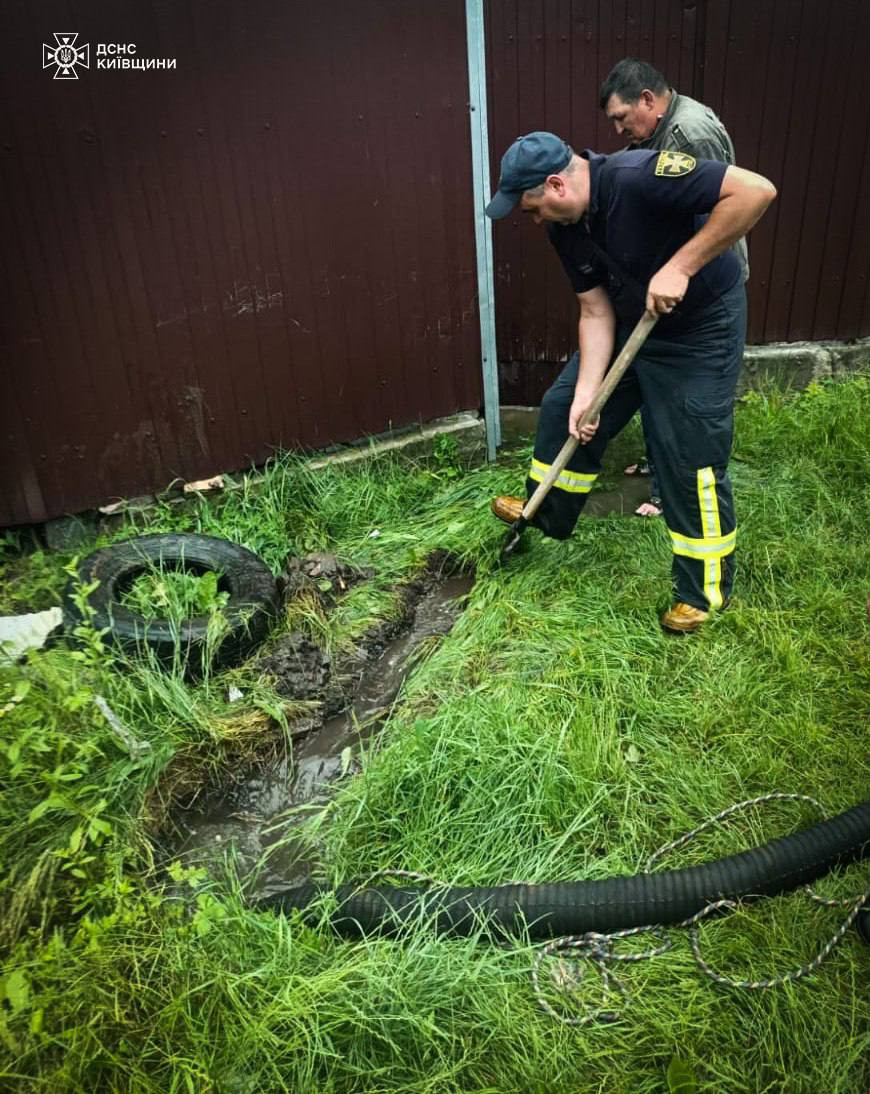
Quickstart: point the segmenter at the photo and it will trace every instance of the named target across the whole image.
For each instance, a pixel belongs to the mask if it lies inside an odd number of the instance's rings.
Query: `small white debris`
[[[243,692],[235,686],[231,686],[228,690],[228,702],[233,703],[238,701],[243,698]]]
[[[340,767],[341,775],[345,776],[350,768],[352,759],[352,750],[350,746],[346,746],[342,751],[340,755]]]
[[[379,529],[375,529],[370,533],[369,538],[376,538],[380,537],[381,533]]]
[[[50,632],[62,623],[62,612],[60,608],[53,608],[42,612],[13,616],[0,617],[0,663],[6,658],[15,663],[28,649],[39,648],[43,646]]]

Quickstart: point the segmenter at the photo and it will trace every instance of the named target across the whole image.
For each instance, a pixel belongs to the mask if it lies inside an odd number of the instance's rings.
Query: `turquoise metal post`
[[[479,315],[480,319],[485,422],[487,439],[487,456],[490,461],[495,459],[497,446],[501,444],[497,358],[495,326],[493,268],[491,224],[483,211],[490,199],[490,184],[486,84],[486,59],[484,29],[483,0],[466,0],[466,16],[469,88],[469,110],[471,137]]]

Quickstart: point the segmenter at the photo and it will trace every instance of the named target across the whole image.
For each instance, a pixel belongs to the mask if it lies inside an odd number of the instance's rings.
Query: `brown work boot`
[[[708,618],[709,613],[683,602],[678,602],[661,616],[661,625],[666,631],[676,634],[685,634],[697,631]]]
[[[499,496],[494,498],[491,504],[492,511],[496,517],[508,524],[514,524],[521,516],[525,503],[522,499],[509,496]]]

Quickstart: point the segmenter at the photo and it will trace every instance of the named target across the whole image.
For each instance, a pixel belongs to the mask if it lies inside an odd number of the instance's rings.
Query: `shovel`
[[[645,311],[600,385],[591,403],[580,419],[579,426],[583,426],[596,418],[647,338],[659,316]],[[504,558],[510,556],[519,544],[521,535],[549,492],[553,484],[569,462],[579,443],[577,438],[569,436],[547,473],[525,505],[520,516],[511,527],[510,534],[500,554]]]

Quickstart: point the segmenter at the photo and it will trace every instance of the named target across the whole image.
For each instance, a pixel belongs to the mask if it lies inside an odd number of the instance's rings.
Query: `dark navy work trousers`
[[[664,513],[673,552],[673,580],[677,599],[704,610],[719,608],[728,600],[733,585],[736,526],[731,484],[726,470],[732,445],[735,392],[745,341],[746,301],[742,283],[719,298],[678,335],[659,335],[656,327],[602,410],[599,429],[591,442],[580,445],[531,522],[552,538],[565,539],[571,534],[599,470],[606,447],[638,410],[642,411],[649,452],[657,470]],[[542,400],[533,460],[526,486],[529,497],[546,473],[567,438],[568,417],[578,375],[579,356],[576,352]],[[621,327],[617,333],[615,355],[631,332]]]

